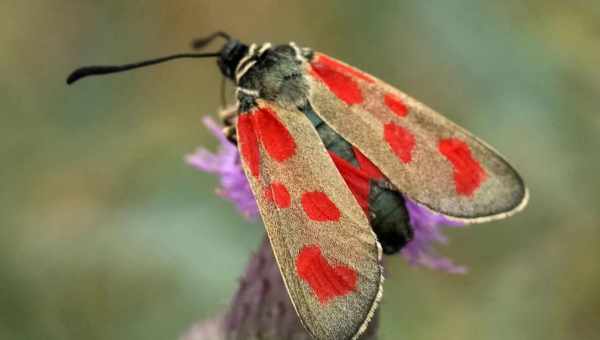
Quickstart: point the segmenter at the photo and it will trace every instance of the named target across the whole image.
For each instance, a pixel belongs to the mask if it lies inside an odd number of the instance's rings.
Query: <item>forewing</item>
[[[255,195],[273,250],[291,299],[302,322],[310,333],[318,339],[349,339],[357,337],[364,330],[376,307],[382,293],[381,250],[371,229],[368,220],[342,179],[313,126],[301,111],[288,111],[270,102],[258,100],[257,106],[248,112],[240,112],[237,123],[238,143],[245,171]]]
[[[520,176],[495,150],[460,127],[426,106],[396,89],[369,75],[320,53],[316,53],[313,59],[306,67],[310,88],[310,101],[318,115],[347,140],[365,154],[390,180],[405,195],[437,212],[444,214],[467,223],[481,222],[504,217],[523,208],[527,200],[527,191]]]

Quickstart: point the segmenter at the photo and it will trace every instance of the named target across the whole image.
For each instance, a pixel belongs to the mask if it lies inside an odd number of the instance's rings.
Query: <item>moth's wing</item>
[[[257,100],[257,107],[245,112],[240,112],[237,122],[237,138],[244,168],[255,196],[278,264],[293,304],[305,328],[317,339],[353,339],[363,332],[382,295],[382,284],[381,249],[366,217],[331,160],[316,131],[306,116],[300,111],[288,111],[271,102]]]
[[[507,161],[488,145],[433,110],[396,89],[371,76],[323,54],[315,53],[314,58],[305,66],[310,88],[310,101],[316,113],[335,130],[367,156],[390,180],[405,195],[435,211],[466,223],[477,223],[505,217],[519,211],[526,205],[528,194],[523,181]]]

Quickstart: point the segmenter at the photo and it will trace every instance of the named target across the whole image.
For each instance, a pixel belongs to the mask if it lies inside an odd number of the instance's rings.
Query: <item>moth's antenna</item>
[[[176,59],[191,58],[196,58],[219,57],[221,52],[215,52],[213,53],[184,53],[167,56],[124,65],[104,66],[88,66],[79,68],[73,71],[68,77],[66,81],[69,85],[84,77],[109,74],[121,72],[143,67],[157,64]]]
[[[195,49],[200,49],[204,47],[214,40],[214,39],[218,37],[222,38],[227,42],[231,41],[231,36],[228,34],[222,31],[217,31],[204,38],[199,38],[192,41],[192,48]]]

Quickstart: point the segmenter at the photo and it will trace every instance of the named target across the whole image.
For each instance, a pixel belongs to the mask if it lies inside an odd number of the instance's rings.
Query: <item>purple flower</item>
[[[240,156],[236,146],[227,140],[220,128],[211,118],[207,117],[202,121],[213,133],[219,141],[220,145],[219,149],[216,153],[212,153],[203,148],[198,148],[195,153],[186,157],[187,163],[202,171],[217,174],[220,178],[220,186],[217,190],[218,194],[232,202],[242,214],[248,218],[253,219],[259,216],[258,208],[249,184],[242,168]],[[462,274],[466,272],[466,268],[455,264],[449,259],[438,255],[433,248],[435,243],[445,244],[449,241],[442,233],[443,229],[450,227],[459,227],[463,224],[450,220],[443,215],[437,214],[407,198],[406,203],[414,233],[414,238],[401,251],[401,255],[412,265],[419,265],[452,273]]]
[[[442,233],[443,229],[449,227],[460,227],[464,224],[450,220],[443,215],[435,213],[406,197],[405,202],[408,211],[411,224],[413,228],[413,239],[400,252],[411,265],[420,265],[434,269],[442,270],[451,273],[458,274],[462,274],[466,273],[466,267],[456,265],[450,259],[438,256],[433,247],[434,243],[446,244],[448,240]]]
[[[218,195],[232,202],[243,215],[249,219],[256,219],[259,215],[258,208],[249,184],[242,168],[240,156],[236,146],[226,139],[219,126],[210,117],[204,117],[203,122],[216,137],[221,145],[216,153],[212,153],[203,148],[198,148],[195,153],[186,156],[186,162],[201,171],[216,174],[220,179],[220,186],[216,191]]]

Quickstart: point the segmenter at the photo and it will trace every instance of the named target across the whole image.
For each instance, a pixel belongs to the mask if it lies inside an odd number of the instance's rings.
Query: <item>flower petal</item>
[[[412,265],[419,265],[434,269],[445,271],[450,273],[461,274],[466,273],[467,267],[456,265],[449,259],[438,255],[432,247],[436,243],[447,244],[447,237],[442,234],[443,229],[451,227],[459,227],[463,225],[458,222],[450,220],[443,215],[434,213],[428,209],[406,198],[406,205],[410,218],[410,222],[413,228],[414,238],[400,251],[404,258]]]
[[[220,180],[220,185],[217,191],[218,195],[232,202],[243,215],[250,219],[256,219],[259,215],[258,208],[249,184],[243,170],[237,147],[226,138],[218,124],[209,117],[204,117],[203,122],[217,138],[220,144],[218,151],[213,153],[203,148],[199,148],[192,154],[186,156],[186,162],[198,170],[209,173],[216,174]]]

